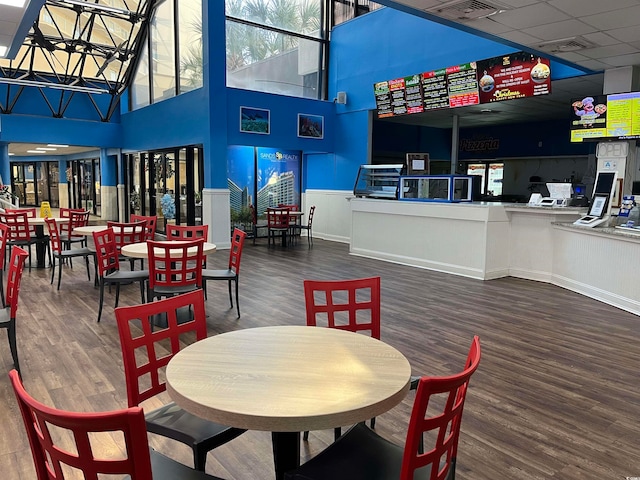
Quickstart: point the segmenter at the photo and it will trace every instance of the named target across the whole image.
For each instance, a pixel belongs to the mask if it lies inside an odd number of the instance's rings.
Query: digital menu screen
[[[447,76],[447,85],[449,100],[449,105],[451,108],[471,105],[475,105],[479,103],[479,96],[477,74],[476,63],[473,62],[459,66],[446,68]]]
[[[548,60],[523,52],[512,54],[435,70],[374,84],[374,88],[378,118],[418,113],[436,109],[453,108],[538,95],[549,94],[551,90],[551,72]]]
[[[477,62],[480,92],[480,103],[488,103],[547,94],[551,93],[551,84],[549,60],[523,52],[484,60]]]
[[[572,114],[572,120],[570,126],[571,142],[596,141],[607,139],[640,139],[640,92],[630,92],[581,98],[573,100],[571,104]]]

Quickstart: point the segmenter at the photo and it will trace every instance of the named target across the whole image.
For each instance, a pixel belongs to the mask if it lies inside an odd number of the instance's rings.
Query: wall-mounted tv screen
[[[640,138],[640,92],[631,92],[588,97],[573,100],[571,105],[572,119],[570,128],[571,134],[571,142],[598,141],[605,139],[615,139],[619,140]]]

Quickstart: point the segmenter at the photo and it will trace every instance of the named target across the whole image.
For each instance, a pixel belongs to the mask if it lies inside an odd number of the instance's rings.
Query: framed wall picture
[[[298,137],[322,139],[324,135],[324,117],[319,115],[301,114],[298,114]]]
[[[240,131],[245,133],[270,134],[270,110],[241,106],[240,109]]]

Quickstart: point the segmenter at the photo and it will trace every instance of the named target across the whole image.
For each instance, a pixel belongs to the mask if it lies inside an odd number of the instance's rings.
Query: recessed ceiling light
[[[2,57],[6,54],[7,50],[7,47],[2,45],[0,45],[0,57]]]
[[[43,154],[47,153],[46,151],[38,150],[27,150],[27,153],[34,153]]]
[[[11,153],[11,152],[7,155],[12,156],[16,155],[14,154],[16,153]]]
[[[4,5],[21,8],[24,7],[25,1],[26,0],[0,0],[0,5]]]
[[[58,149],[56,148],[41,147],[37,147],[36,150],[47,151],[55,151]]]
[[[64,148],[68,148],[69,146],[70,145],[58,144],[49,144],[46,146],[51,147]]]

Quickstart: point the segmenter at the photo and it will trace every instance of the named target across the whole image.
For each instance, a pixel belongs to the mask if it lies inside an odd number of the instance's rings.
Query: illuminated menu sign
[[[477,74],[476,64],[474,62],[466,64],[447,68],[447,86],[449,102],[449,106],[453,108],[462,106],[475,105],[479,103],[479,96]]]
[[[573,115],[570,127],[571,133],[571,142],[581,142],[585,140],[597,141],[604,139],[640,139],[640,92],[632,92],[588,97],[574,100],[571,104]]]
[[[448,67],[374,84],[378,118],[399,115],[418,113],[436,109],[453,108],[525,97],[547,94],[551,92],[549,60],[519,51],[519,53]]]
[[[480,103],[487,103],[548,94],[551,90],[551,84],[549,60],[523,52],[489,59],[477,62]]]

